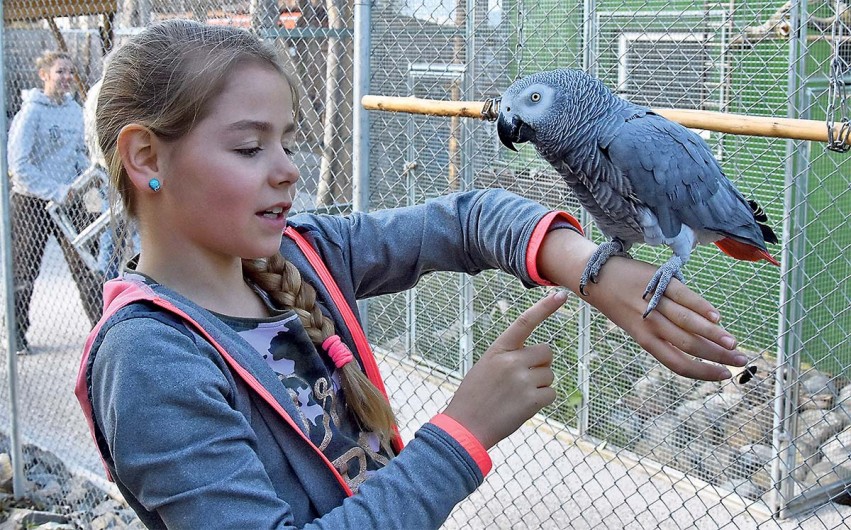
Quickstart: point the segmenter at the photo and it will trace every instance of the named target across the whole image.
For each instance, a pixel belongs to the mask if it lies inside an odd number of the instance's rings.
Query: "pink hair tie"
[[[341,368],[355,359],[351,351],[345,343],[343,343],[338,335],[332,335],[325,339],[322,344],[322,348],[327,351],[327,352],[337,368]]]

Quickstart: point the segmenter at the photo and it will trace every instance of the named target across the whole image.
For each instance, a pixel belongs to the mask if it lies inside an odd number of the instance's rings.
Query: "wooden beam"
[[[7,22],[46,19],[60,17],[108,14],[116,14],[118,7],[118,0],[3,0],[4,21]]]
[[[824,142],[828,142],[828,133],[826,123],[822,121],[758,116],[707,111],[676,109],[652,109],[657,113],[686,127],[738,135],[769,137]],[[485,102],[432,100],[410,97],[396,97],[368,95],[363,97],[361,103],[365,109],[439,116],[455,116],[484,119],[483,112]],[[841,125],[835,125],[833,137],[838,138]],[[851,137],[845,141],[851,146]]]

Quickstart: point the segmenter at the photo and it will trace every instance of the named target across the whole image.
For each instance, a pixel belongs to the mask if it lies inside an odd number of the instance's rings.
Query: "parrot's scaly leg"
[[[674,255],[663,265],[658,269],[648,284],[642,298],[646,298],[649,293],[653,291],[653,295],[643,316],[645,318],[655,309],[668,286],[671,280],[675,278],[685,283],[684,277],[680,271],[685,262],[681,257]]]
[[[593,283],[597,283],[597,278],[603,265],[613,256],[631,257],[626,251],[623,242],[618,239],[613,239],[612,241],[600,244],[589,260],[581,277],[579,285],[579,290],[582,295],[587,296],[585,289],[589,281]]]

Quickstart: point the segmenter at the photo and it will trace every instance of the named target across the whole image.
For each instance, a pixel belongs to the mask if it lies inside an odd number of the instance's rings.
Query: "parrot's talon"
[[[684,264],[684,260],[676,255],[671,257],[668,261],[657,270],[645,289],[642,299],[646,299],[647,295],[653,291],[653,295],[648,303],[648,306],[642,317],[645,318],[655,309],[665,292],[672,279],[676,278],[684,282],[684,278],[680,269]]]
[[[626,254],[624,246],[622,242],[616,239],[599,245],[590,258],[580,279],[579,288],[580,293],[584,296],[589,296],[585,290],[589,281],[594,284],[598,284],[600,271],[609,258],[613,256],[620,256]]]

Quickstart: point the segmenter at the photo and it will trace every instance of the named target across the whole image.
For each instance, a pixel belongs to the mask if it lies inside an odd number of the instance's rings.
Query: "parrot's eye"
[[[540,101],[541,97],[541,94],[536,92],[533,92],[530,97],[532,102],[536,102]]]

